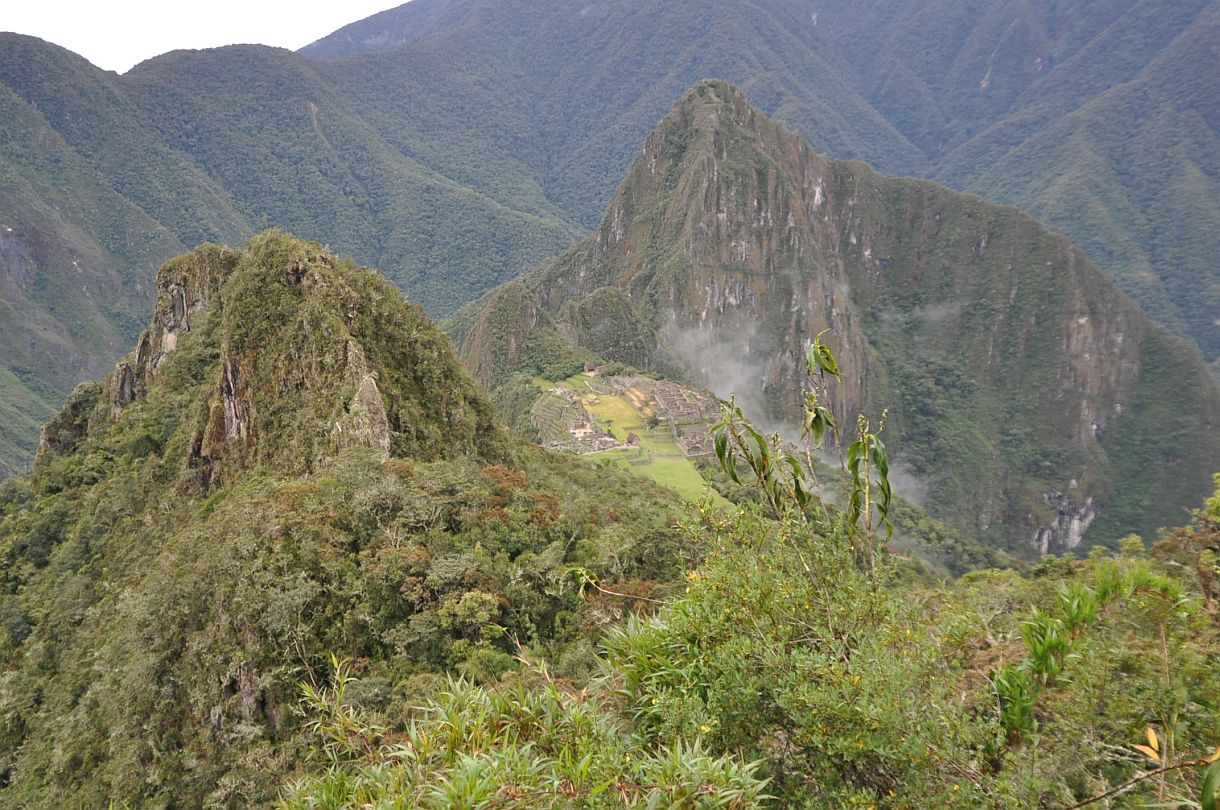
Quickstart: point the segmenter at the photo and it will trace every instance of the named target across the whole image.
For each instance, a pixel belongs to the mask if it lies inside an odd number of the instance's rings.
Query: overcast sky
[[[100,67],[122,73],[142,61],[168,51],[187,48],[197,49],[240,43],[261,43],[295,50],[347,24],[401,4],[406,0],[328,0],[211,0],[207,2],[177,2],[169,0],[0,0],[0,30],[37,36],[74,51]]]

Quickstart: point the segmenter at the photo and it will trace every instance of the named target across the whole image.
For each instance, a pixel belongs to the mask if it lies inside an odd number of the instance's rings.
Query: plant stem
[[[1192,760],[1188,760],[1138,775],[1102,793],[1067,807],[1063,810],[1075,810],[1119,794],[1150,778],[1163,775],[1171,772],[1190,767],[1195,767],[1209,763],[1207,758],[1199,758]]]

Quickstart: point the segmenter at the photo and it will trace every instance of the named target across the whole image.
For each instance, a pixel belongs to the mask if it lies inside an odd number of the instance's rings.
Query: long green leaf
[[[873,444],[873,461],[880,475],[884,478],[888,479],[889,466],[888,459],[888,454],[884,445],[880,438],[873,436],[872,440]]]
[[[1200,803],[1202,810],[1217,810],[1217,794],[1220,790],[1220,759],[1210,765],[1205,773],[1202,786]]]
[[[824,371],[836,377],[840,377],[840,370],[836,359],[828,346],[819,343],[818,352],[818,366]]]

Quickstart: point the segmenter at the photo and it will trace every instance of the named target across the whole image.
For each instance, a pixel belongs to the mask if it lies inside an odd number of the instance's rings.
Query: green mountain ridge
[[[118,77],[37,39],[0,33],[0,806],[165,808],[810,808],[1209,807],[1220,793],[1220,472],[1220,398],[1213,338],[1216,63],[1220,0],[954,1],[744,0],[606,1],[417,0],[339,31],[299,53],[252,45],[165,54]],[[898,492],[881,512],[847,471],[816,468],[813,501],[784,486],[797,458],[752,481],[753,429],[708,441],[714,397],[686,410],[672,380],[737,396],[759,428],[796,438],[807,341],[824,330],[844,373],[828,400],[849,442],[858,410],[886,425],[864,478]],[[625,446],[604,460],[556,455],[521,438],[542,390],[554,400],[547,436],[564,440],[594,426]],[[1129,299],[1080,248],[1021,211],[935,184],[937,179],[1036,211],[1105,261]],[[695,467],[668,415],[692,412],[707,465]],[[640,473],[644,450],[685,464],[679,498],[673,467]]]
[[[768,39],[751,21],[768,20],[769,33],[799,40],[808,57],[789,53],[767,72],[784,78],[777,83],[743,66],[707,59],[702,72],[664,96],[647,99],[655,121],[682,88],[712,75],[742,85],[762,110],[801,131],[816,149],[838,158],[860,157],[887,173],[926,177],[1026,210],[1069,235],[1151,315],[1200,345],[1209,362],[1217,355],[1215,271],[1208,234],[1215,233],[1216,129],[1204,121],[1217,106],[1209,68],[1214,62],[1219,2],[1193,0],[1168,7],[1150,0],[1032,4],[998,0],[970,7],[955,3],[932,6],[899,0],[868,4],[830,0],[815,5],[775,0],[753,5],[748,22],[683,32],[679,41],[693,43],[722,31]],[[557,26],[526,1],[513,4],[511,12],[479,1],[424,3],[417,1],[348,26],[300,51],[326,60],[400,48],[394,55],[403,60],[433,45],[453,51],[495,35],[503,39]],[[835,75],[817,90],[856,107],[862,102],[881,115],[882,127],[856,126],[857,138],[844,144],[826,129],[839,123],[831,112],[800,96],[797,88],[815,75],[808,59]],[[563,50],[594,35],[589,25],[542,37],[524,63],[554,61],[547,49]],[[652,126],[647,117],[633,121],[610,146],[625,167],[631,148]],[[548,10],[552,15],[589,15],[583,4],[562,4]],[[633,19],[630,3],[607,9],[621,20]],[[656,15],[692,13],[688,4],[674,4]],[[462,36],[451,36],[443,21],[446,14]],[[756,54],[771,54],[764,44],[747,49]],[[701,47],[715,53],[715,39]],[[652,27],[671,24],[667,16]]]
[[[930,514],[997,546],[1028,554],[1060,551],[1133,532],[1149,534],[1206,494],[1219,451],[1215,427],[1220,421],[1220,390],[1194,351],[1149,320],[1072,245],[1020,213],[917,180],[883,178],[862,164],[819,157],[801,137],[770,122],[731,84],[705,81],[687,94],[649,138],[594,234],[559,259],[459,313],[449,327],[476,379],[493,388],[515,372],[542,373],[541,360],[560,358],[563,338],[601,357],[684,379],[726,397],[733,392],[761,418],[795,424],[803,401],[800,385],[805,343],[824,329],[831,330],[845,380],[834,406],[841,424],[888,406],[891,453],[925,481]]]
[[[19,303],[14,328],[40,336],[32,347],[19,338],[0,343],[4,409],[17,415],[0,450],[0,472],[27,466],[50,401],[108,367],[136,335],[157,264],[202,240],[235,246],[265,226],[280,225],[379,268],[438,317],[557,254],[594,227],[641,140],[686,88],[711,75],[736,82],[768,114],[801,131],[821,154],[864,159],[886,172],[929,177],[1019,206],[1065,232],[1153,316],[1196,341],[1214,368],[1216,204],[1215,84],[1205,68],[1215,61],[1217,3],[1194,0],[1167,8],[1147,0],[1029,4],[997,0],[972,11],[953,4],[931,8],[901,0],[872,4],[762,0],[652,4],[461,0],[418,0],[342,30],[298,54],[253,45],[166,54],[116,77],[59,48],[27,37],[0,35],[0,86],[6,111],[3,174],[11,210],[0,212],[21,246],[0,257],[0,279],[32,275],[7,264],[17,254],[41,257]],[[88,303],[68,280],[83,273],[97,303]]]
[[[0,176],[8,189],[0,222],[6,229],[0,281],[15,315],[4,324],[15,332],[0,350],[8,378],[32,373],[39,396],[23,385],[4,386],[5,409],[32,415],[9,424],[14,437],[0,445],[0,472],[11,475],[31,460],[37,435],[32,429],[77,382],[110,366],[138,331],[139,313],[152,299],[151,272],[160,262],[202,240],[239,245],[264,223],[282,224],[326,238],[347,251],[396,270],[396,281],[414,289],[435,309],[476,296],[486,286],[451,274],[449,269],[464,265],[474,275],[504,280],[565,248],[580,231],[537,206],[510,206],[440,174],[387,145],[299,56],[262,47],[234,47],[211,52],[170,54],[120,77],[95,69],[80,58],[29,37],[0,37],[0,100],[8,110]],[[214,81],[211,95],[193,83]],[[266,99],[281,94],[278,105]]]
[[[0,429],[0,476],[8,476],[29,465],[38,436],[36,424],[48,418],[83,375],[104,373],[138,328],[137,311],[152,286],[138,269],[164,252],[180,250],[181,244],[142,211],[116,193],[70,149],[39,114],[0,87],[0,116],[4,133],[0,140],[0,341],[0,408],[7,414]]]

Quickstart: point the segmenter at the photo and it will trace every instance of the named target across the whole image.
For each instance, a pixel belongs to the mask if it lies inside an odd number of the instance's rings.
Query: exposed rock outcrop
[[[272,231],[253,239],[242,252],[207,245],[168,263],[158,272],[158,299],[150,325],[141,336],[135,352],[121,361],[103,384],[84,389],[44,431],[41,455],[65,452],[94,431],[106,430],[164,385],[177,392],[182,419],[195,426],[186,452],[184,485],[212,489],[256,465],[270,465],[280,472],[308,471],[324,458],[349,447],[366,446],[385,454],[430,457],[455,451],[497,457],[500,439],[489,408],[462,373],[448,341],[414,305],[407,304],[385,279],[336,260],[319,246]]]

